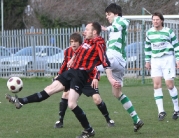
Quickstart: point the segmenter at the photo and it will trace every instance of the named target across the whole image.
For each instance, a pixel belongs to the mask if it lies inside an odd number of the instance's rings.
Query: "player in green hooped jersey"
[[[133,106],[133,105],[129,98],[124,94],[122,92],[123,79],[125,68],[126,63],[125,59],[126,57],[124,49],[126,45],[126,40],[127,30],[129,23],[129,21],[122,17],[122,10],[120,6],[115,4],[116,3],[111,3],[105,10],[107,20],[108,20],[110,24],[112,24],[113,25],[107,27],[101,26],[102,30],[104,31],[108,31],[109,33],[109,39],[107,43],[107,49],[106,53],[109,60],[111,64],[111,68],[113,77],[115,80],[119,81],[121,85],[120,88],[114,88],[116,87],[112,86],[112,92],[113,94],[119,101],[123,106],[124,108],[129,114],[133,121],[134,125],[134,132],[137,132],[144,124],[140,118],[139,117]]]
[[[173,30],[167,27],[164,27],[164,18],[162,14],[158,12],[157,12],[152,15],[152,19],[153,27],[149,29],[146,33],[145,55],[145,62],[146,62],[145,66],[149,71],[151,68],[151,76],[153,80],[154,93],[154,97],[158,110],[158,120],[160,121],[164,120],[165,116],[167,115],[164,109],[163,102],[162,81],[162,76],[165,80],[165,82],[172,100],[174,107],[174,112],[172,116],[174,120],[178,119],[179,115],[178,98],[178,92],[175,86],[174,85],[174,77],[176,77],[176,64],[178,69],[179,67],[179,44],[173,31]]]

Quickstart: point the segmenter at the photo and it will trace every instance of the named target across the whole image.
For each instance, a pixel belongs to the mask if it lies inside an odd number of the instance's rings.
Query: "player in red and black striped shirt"
[[[110,119],[109,114],[107,110],[106,104],[104,102],[101,98],[99,94],[99,92],[98,88],[94,88],[90,85],[96,83],[98,84],[98,81],[100,76],[99,71],[98,72],[96,68],[90,73],[90,78],[88,82],[87,82],[82,90],[83,94],[84,94],[88,97],[90,96],[92,97],[94,102],[105,118],[109,127],[114,126],[114,121]],[[64,60],[59,72],[58,73],[59,75],[63,73],[64,71],[68,70],[67,64],[68,62],[72,57],[75,51],[78,49],[82,42],[82,37],[77,33],[73,33],[70,37],[70,47],[67,48],[64,52]],[[59,106],[59,117],[60,117],[58,121],[56,122],[54,127],[57,128],[62,128],[63,126],[63,121],[68,104],[68,90],[64,91],[66,92],[63,92],[61,100]],[[106,50],[106,46],[104,45],[103,49]]]
[[[94,129],[91,127],[86,116],[86,115],[81,108],[77,105],[77,101],[81,93],[84,86],[89,78],[90,73],[97,65],[102,64],[105,69],[106,67],[106,72],[108,79],[112,86],[119,88],[120,86],[119,82],[114,79],[113,78],[109,63],[104,51],[102,47],[104,45],[99,42],[104,40],[99,36],[99,35],[101,31],[101,25],[96,22],[92,22],[94,23],[90,23],[86,26],[84,34],[85,34],[85,39],[88,39],[79,49],[74,60],[74,64],[72,65],[70,69],[64,72],[53,81],[51,85],[48,86],[42,90],[42,91],[26,97],[22,98],[13,97],[9,95],[6,95],[6,100],[7,98],[10,102],[14,104],[17,109],[21,108],[23,104],[33,103],[36,102],[40,102],[47,99],[48,98],[52,95],[66,89],[70,89],[70,91],[68,97],[68,106],[73,112],[81,124],[84,129],[83,133],[77,138],[91,137],[95,135]],[[69,68],[71,64],[68,64]]]

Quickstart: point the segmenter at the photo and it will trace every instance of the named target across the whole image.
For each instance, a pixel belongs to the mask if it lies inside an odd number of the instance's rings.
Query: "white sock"
[[[178,102],[178,92],[175,86],[174,87],[172,90],[168,89],[169,91],[170,96],[171,96],[174,107],[174,111],[179,111]]]
[[[164,112],[163,101],[163,95],[162,88],[158,88],[160,89],[154,89],[154,96],[156,103],[156,104],[158,108],[158,113]]]

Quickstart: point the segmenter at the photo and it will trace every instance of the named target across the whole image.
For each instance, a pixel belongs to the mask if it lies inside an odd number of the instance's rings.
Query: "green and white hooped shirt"
[[[118,16],[116,17],[115,17],[113,22],[111,26],[107,27],[107,29],[109,32],[109,40],[107,42],[107,52],[108,52],[116,57],[117,57],[117,58],[124,67],[125,67],[126,63],[126,56],[125,49],[126,43],[127,31],[129,24],[129,20],[126,20],[125,18]]]
[[[179,60],[179,44],[175,34],[174,33],[170,28],[166,27],[164,27],[160,30],[155,30],[154,26],[153,28],[152,26],[146,33],[145,51],[145,61],[150,63],[151,57],[156,58],[162,57],[162,56],[166,54],[167,55],[175,55],[176,60]]]

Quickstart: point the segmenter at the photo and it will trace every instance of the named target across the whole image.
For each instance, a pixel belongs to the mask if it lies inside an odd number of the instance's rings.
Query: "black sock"
[[[61,100],[59,104],[59,120],[62,124],[63,122],[63,121],[65,114],[68,104],[68,99],[61,98]]]
[[[18,98],[18,100],[21,102],[19,103],[26,104],[36,102],[40,102],[48,98],[49,97],[50,97],[44,90],[38,93],[36,93],[32,95],[22,98]]]
[[[110,120],[108,110],[107,112],[107,108],[104,102],[103,101],[98,105],[97,106],[98,108],[101,112],[105,118],[107,122]]]
[[[89,132],[93,131],[92,130],[91,126],[90,125],[86,116],[86,115],[81,108],[77,105],[73,110],[72,110],[76,117],[79,121],[84,129]]]

